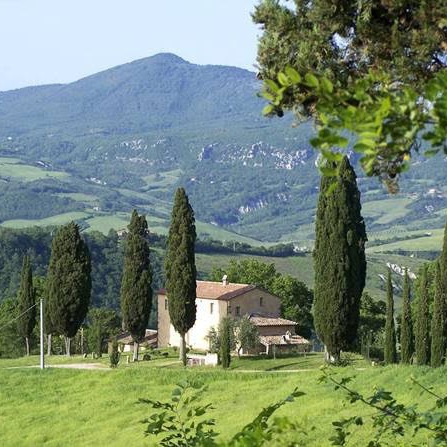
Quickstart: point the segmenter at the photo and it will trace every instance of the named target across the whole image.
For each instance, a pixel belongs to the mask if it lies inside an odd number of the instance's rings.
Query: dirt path
[[[110,371],[112,369],[104,365],[96,363],[74,363],[72,364],[48,365],[46,366],[49,368],[56,368],[77,369],[98,370]]]
[[[46,364],[45,367],[49,369],[52,368],[79,369],[96,370],[110,371],[111,369],[104,365],[97,363],[73,363],[71,364],[60,364],[52,365]],[[28,366],[15,366],[4,368],[5,369],[12,369],[35,368],[39,368],[39,365],[32,365]]]

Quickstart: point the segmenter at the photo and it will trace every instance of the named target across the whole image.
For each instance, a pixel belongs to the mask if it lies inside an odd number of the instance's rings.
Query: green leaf
[[[277,85],[275,81],[269,79],[265,79],[267,80],[264,80],[264,83],[271,92],[276,93],[278,92],[280,87]]]
[[[285,71],[286,74],[291,81],[291,82],[295,84],[299,84],[301,80],[301,76],[300,75],[294,68],[290,66],[286,66]]]
[[[311,73],[307,73],[305,76],[305,81],[306,85],[312,88],[318,88],[319,84],[319,82],[316,76],[315,76]]]
[[[323,76],[320,80],[321,87],[323,92],[329,94],[331,94],[333,91],[333,86],[332,82],[328,79],[324,77]]]
[[[290,84],[290,82],[288,78],[283,72],[279,72],[278,75],[278,80],[281,85],[285,87],[289,86]]]
[[[275,111],[275,107],[271,104],[267,104],[263,109],[262,113],[266,116],[273,114]]]
[[[270,93],[266,91],[262,91],[264,92],[261,92],[261,96],[271,102],[273,102],[275,100],[275,96]]]

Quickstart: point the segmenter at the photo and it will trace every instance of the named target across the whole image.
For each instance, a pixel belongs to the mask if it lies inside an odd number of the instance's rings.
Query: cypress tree
[[[401,330],[400,334],[401,356],[401,363],[407,364],[411,363],[412,357],[414,353],[414,342],[412,318],[411,314],[410,297],[410,290],[409,279],[407,269],[404,276],[404,281],[402,301]]]
[[[133,361],[138,360],[138,356],[139,344],[144,338],[149,319],[152,302],[152,274],[149,257],[149,246],[146,239],[148,232],[148,227],[146,219],[144,215],[138,215],[137,211],[133,210],[130,223],[128,227],[129,231],[126,242],[123,274],[121,286],[121,305],[124,329],[129,331],[134,342],[134,346]]]
[[[35,293],[32,274],[31,264],[29,256],[25,256],[23,262],[20,286],[18,294],[18,311],[19,315],[23,314],[19,319],[17,323],[17,327],[20,335],[25,338],[26,348],[26,355],[29,356],[30,352],[30,345],[29,340],[36,323]]]
[[[393,289],[392,282],[391,271],[392,270],[388,269],[387,286],[387,303],[386,312],[385,335],[384,358],[385,363],[387,364],[396,363],[396,336],[394,318],[394,308]]]
[[[166,285],[168,300],[168,308],[171,322],[176,331],[181,335],[180,356],[184,365],[186,365],[186,347],[185,336],[189,329],[194,325],[196,317],[196,281],[195,248],[196,233],[194,213],[183,188],[178,188],[176,192],[167,242],[167,248],[165,261]]]
[[[430,347],[430,327],[429,304],[427,274],[427,265],[424,265],[420,285],[420,296],[417,308],[417,315],[415,331],[415,351],[417,364],[421,365],[425,365],[429,363]]]
[[[438,367],[442,365],[445,351],[445,338],[444,329],[445,319],[444,310],[445,306],[443,286],[441,274],[441,266],[439,260],[436,264],[435,289],[431,326],[431,366]]]
[[[88,311],[91,292],[91,265],[88,247],[79,234],[79,228],[73,221],[58,230],[52,242],[51,254],[48,271],[47,286],[48,299],[47,306],[54,332],[65,336],[66,355],[70,355],[70,343],[83,321]]]
[[[359,320],[360,301],[365,282],[366,266],[364,247],[366,236],[364,221],[361,215],[360,195],[356,182],[356,175],[346,155],[341,162],[338,177],[334,180],[328,177],[322,177],[316,219],[316,238],[314,254],[315,279],[314,317],[317,334],[326,346],[330,361],[338,361],[341,350],[349,348],[356,338]]]
[[[232,333],[233,327],[232,322],[228,316],[225,316],[221,321],[219,325],[219,332],[220,360],[223,368],[226,369],[230,366],[231,360],[232,337]]]
[[[444,341],[447,345],[447,300],[447,263],[447,221],[446,223],[443,238],[443,247],[440,255],[438,259],[439,264],[440,268],[440,280],[439,293],[441,293],[443,301],[443,318],[444,328],[443,326],[444,334]]]

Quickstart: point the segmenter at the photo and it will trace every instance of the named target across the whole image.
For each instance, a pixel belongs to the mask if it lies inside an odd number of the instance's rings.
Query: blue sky
[[[250,13],[259,0],[0,0],[0,91],[31,85],[71,82],[80,78],[114,66],[161,52],[172,52],[193,63],[231,65],[253,70],[256,58],[257,37],[261,31],[251,22]]]

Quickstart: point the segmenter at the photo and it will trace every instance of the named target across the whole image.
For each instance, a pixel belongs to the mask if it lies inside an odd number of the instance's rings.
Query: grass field
[[[42,226],[62,225],[67,223],[71,221],[81,220],[86,218],[90,216],[90,214],[83,212],[70,212],[66,213],[60,214],[42,219],[31,220],[19,219],[4,221],[0,225],[9,228],[24,228],[36,226]]]
[[[143,436],[144,426],[140,421],[155,411],[136,402],[141,397],[167,401],[176,383],[185,379],[199,380],[209,387],[202,399],[203,403],[212,403],[215,408],[207,414],[216,419],[216,430],[221,433],[218,439],[224,442],[255,417],[263,407],[284,398],[296,387],[306,394],[277,411],[276,416],[286,416],[308,428],[308,435],[301,438],[296,432],[292,434],[294,441],[302,440],[302,445],[315,446],[330,446],[329,437],[333,435],[332,421],[353,415],[367,417],[373,412],[360,404],[350,405],[341,391],[335,391],[333,386],[317,381],[322,374],[317,368],[321,363],[321,357],[310,356],[309,364],[288,373],[286,363],[294,364],[305,361],[306,357],[257,360],[240,360],[239,365],[245,363],[244,369],[240,368],[236,359],[232,370],[224,371],[219,368],[182,368],[176,361],[160,360],[120,366],[115,370],[74,370],[51,368],[43,371],[33,368],[8,369],[13,361],[0,360],[0,397],[2,404],[0,408],[1,440],[3,446],[103,446],[130,446],[157,445],[157,439]],[[428,397],[408,381],[411,375],[440,394],[447,392],[447,384],[444,378],[447,370],[399,366],[373,367],[357,362],[353,366],[331,369],[338,376],[355,376],[351,386],[361,392],[371,394],[375,386],[393,390],[394,396],[405,404],[416,403],[420,409],[428,406]],[[372,435],[370,425],[355,427],[352,445],[365,446]],[[391,445],[408,445],[405,438]],[[248,368],[249,363],[255,363],[256,367]],[[414,445],[421,445],[422,437]],[[70,361],[80,362],[79,357]]]
[[[27,181],[34,181],[39,179],[52,178],[60,179],[68,177],[67,173],[57,171],[53,171],[30,165],[22,164],[17,158],[0,158],[0,178],[4,179],[13,178],[16,180]]]
[[[399,197],[397,198],[393,198],[382,200],[375,200],[367,202],[362,205],[362,215],[365,217],[372,217],[375,223],[381,225],[390,223],[407,215],[411,211],[407,207],[413,200],[406,197]]]

